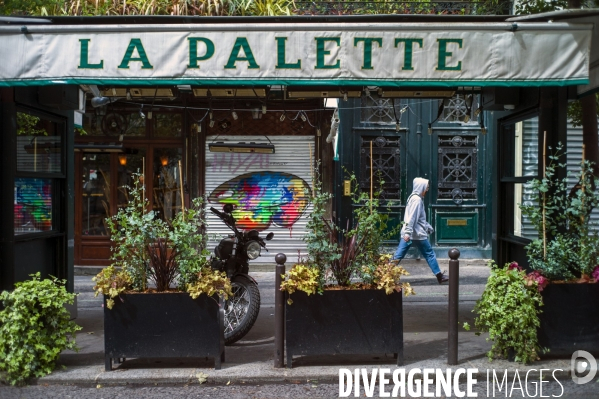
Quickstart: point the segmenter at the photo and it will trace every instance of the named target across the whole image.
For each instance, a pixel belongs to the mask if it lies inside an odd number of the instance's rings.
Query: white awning
[[[0,26],[0,86],[51,84],[154,85],[168,84],[215,85],[248,85],[359,86],[365,85],[406,87],[507,86],[554,86],[595,84],[598,75],[595,71],[589,83],[589,59],[594,24],[561,22],[557,23],[520,22],[480,23],[342,23],[260,24],[100,25],[56,25]]]

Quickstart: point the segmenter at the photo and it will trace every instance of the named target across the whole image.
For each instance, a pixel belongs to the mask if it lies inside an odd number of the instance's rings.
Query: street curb
[[[206,383],[217,385],[244,384],[295,383],[301,382],[324,383],[339,383],[339,369],[348,369],[353,373],[355,369],[366,369],[369,373],[373,369],[389,369],[391,373],[398,368],[404,368],[406,377],[409,371],[413,369],[430,369],[439,368],[443,370],[450,368],[453,372],[459,368],[478,368],[479,372],[471,374],[476,378],[478,384],[487,382],[487,370],[495,370],[497,376],[503,376],[507,370],[507,380],[511,382],[515,378],[516,370],[521,380],[527,379],[540,380],[540,369],[547,370],[543,372],[543,381],[548,381],[556,378],[561,381],[571,377],[569,369],[562,368],[561,361],[559,369],[545,367],[540,364],[536,366],[523,366],[513,367],[514,363],[503,361],[486,362],[486,368],[481,368],[482,364],[473,364],[468,361],[455,366],[448,366],[446,362],[437,360],[417,363],[402,367],[398,367],[392,364],[370,365],[347,365],[316,367],[312,366],[296,367],[292,369],[273,369],[271,362],[262,375],[252,373],[244,374],[234,369],[248,366],[228,364],[223,370],[217,370],[205,368],[181,369],[116,369],[110,372],[105,372],[102,366],[80,367],[62,371],[56,371],[48,376],[40,378],[35,381],[38,385],[43,384],[62,385],[66,384],[79,385],[98,385],[106,386],[172,384],[190,384],[199,385],[198,376],[201,372],[206,378]],[[500,363],[508,363],[512,367],[504,368],[497,367],[489,368]],[[459,379],[461,383],[466,381],[466,374],[462,374]],[[433,383],[437,382],[434,374],[431,376]],[[265,364],[261,364],[257,369],[264,368]],[[75,376],[71,374],[82,374],[87,376]],[[421,373],[416,373],[415,377],[421,377]],[[489,375],[492,381],[492,371]]]

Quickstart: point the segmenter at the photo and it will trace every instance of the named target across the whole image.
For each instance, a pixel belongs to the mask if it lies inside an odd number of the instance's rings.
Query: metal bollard
[[[286,254],[280,253],[275,256],[275,260],[277,264],[275,270],[275,336],[274,334],[275,342],[274,367],[277,368],[284,368],[284,338],[285,316],[285,293],[279,289],[282,281],[282,276],[285,272]]]
[[[448,340],[448,365],[458,365],[458,321],[459,299],[459,261],[460,251],[453,247],[448,253],[450,259],[449,264],[449,301],[448,305],[449,317]]]

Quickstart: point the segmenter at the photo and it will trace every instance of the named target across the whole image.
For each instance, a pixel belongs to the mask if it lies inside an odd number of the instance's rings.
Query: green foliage
[[[236,16],[251,15],[260,16],[291,15],[292,0],[0,0],[0,14],[7,15],[21,15],[44,16],[56,15],[60,16],[67,15],[89,16],[110,15],[184,15],[207,16]]]
[[[312,267],[308,265],[296,264],[285,274],[281,276],[283,280],[280,287],[280,291],[285,291],[291,294],[298,290],[305,292],[309,295],[317,293],[322,294],[322,287],[319,282],[320,280],[319,276],[320,272],[318,268]],[[287,302],[290,306],[293,301],[289,298]]]
[[[343,286],[348,286],[354,277],[360,278],[367,284],[373,284],[372,277],[379,260],[384,241],[396,235],[400,227],[389,229],[389,215],[380,212],[381,205],[379,198],[384,182],[379,178],[379,187],[370,200],[368,193],[361,192],[355,174],[348,174],[347,178],[354,189],[352,196],[354,226],[350,226],[349,219],[344,229],[337,226],[331,219],[326,216],[326,207],[333,195],[322,192],[322,185],[316,167],[313,203],[313,211],[309,217],[309,221],[307,225],[307,233],[303,240],[307,243],[308,255],[308,260],[306,264],[319,270],[319,284],[322,289],[327,282],[327,278],[332,277],[337,284]]]
[[[523,0],[525,1],[516,2],[514,6],[514,14],[518,15],[522,15],[535,14],[539,13],[564,9],[568,8],[568,0]]]
[[[480,331],[489,333],[489,340],[493,341],[493,345],[487,356],[491,360],[497,356],[507,358],[509,352],[513,350],[515,355],[515,361],[526,364],[536,360],[541,349],[538,344],[537,329],[540,325],[539,316],[541,312],[542,298],[537,288],[537,282],[526,278],[525,272],[515,268],[509,269],[507,264],[502,268],[492,262],[490,275],[481,298],[477,302],[473,311],[478,314],[475,320],[475,327]]]
[[[568,108],[567,112],[568,118],[574,127],[578,127],[583,125],[582,120],[582,106],[580,100],[576,100],[568,103]],[[599,113],[599,93],[595,93],[596,105],[596,109]]]
[[[70,320],[70,314],[63,305],[68,304],[73,304],[75,295],[67,292],[64,286],[65,281],[56,278],[40,280],[40,273],[33,275],[31,280],[15,284],[15,289],[11,292],[3,291],[0,295],[4,308],[0,313],[0,368],[5,374],[7,380],[12,384],[21,384],[31,377],[41,377],[52,372],[60,353],[65,349],[78,350],[74,338],[76,331],[82,329]]]
[[[572,279],[580,277],[584,274],[590,275],[599,257],[599,234],[592,230],[591,210],[599,205],[599,193],[596,189],[598,181],[592,174],[592,163],[585,161],[581,164],[581,170],[573,176],[578,182],[573,191],[568,188],[568,176],[558,177],[560,170],[566,170],[566,164],[558,161],[564,155],[561,144],[549,158],[544,179],[532,179],[527,185],[536,195],[535,205],[520,205],[523,215],[527,216],[538,233],[538,238],[532,241],[526,248],[530,266],[534,270],[538,270],[549,279]],[[547,236],[545,245],[543,239],[544,228]]]
[[[21,112],[17,112],[17,135],[34,136],[42,135],[47,136],[46,130],[37,128],[40,121],[40,118],[36,116]]]
[[[114,247],[112,249],[112,266],[121,268],[123,273],[117,273],[114,268],[110,271],[105,270],[96,276],[96,292],[109,296],[111,301],[106,303],[113,304],[112,300],[126,290],[147,291],[148,280],[154,283],[157,291],[165,291],[176,287],[181,291],[187,291],[195,297],[201,293],[217,292],[225,295],[230,293],[230,281],[225,282],[211,271],[208,257],[209,253],[204,245],[206,238],[202,231],[205,222],[203,216],[203,200],[199,198],[194,199],[192,207],[180,212],[171,220],[162,220],[152,211],[147,211],[149,201],[144,197],[145,191],[140,174],[134,174],[134,187],[127,188],[129,201],[126,207],[119,209],[118,213],[107,221]]]
[[[130,276],[133,290],[146,291],[148,279],[156,285],[158,291],[166,291],[176,282],[180,290],[185,290],[187,285],[196,281],[198,273],[208,265],[208,252],[204,247],[205,236],[200,232],[204,223],[201,198],[194,199],[192,207],[178,214],[170,221],[159,219],[153,211],[147,211],[149,201],[144,196],[145,191],[139,175],[134,175],[134,187],[129,187],[129,201],[126,207],[121,208],[114,217],[106,219],[114,245],[112,256],[113,266],[121,267]]]

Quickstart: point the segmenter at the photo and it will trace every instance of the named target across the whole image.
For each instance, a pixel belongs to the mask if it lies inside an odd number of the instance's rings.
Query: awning
[[[589,84],[589,59],[594,24],[563,22],[531,22],[451,23],[307,23],[246,24],[110,25],[29,25],[0,27],[0,86],[54,84],[147,85],[175,84],[222,85],[367,86],[423,87],[494,86],[557,86]]]
[[[590,24],[594,26],[592,34],[590,54],[589,59],[589,84],[580,85],[577,89],[579,96],[596,92],[599,90],[599,9],[583,10],[573,9],[567,10],[543,13],[534,15],[514,17],[507,20],[510,22],[518,23],[536,21],[555,21],[582,24]]]

